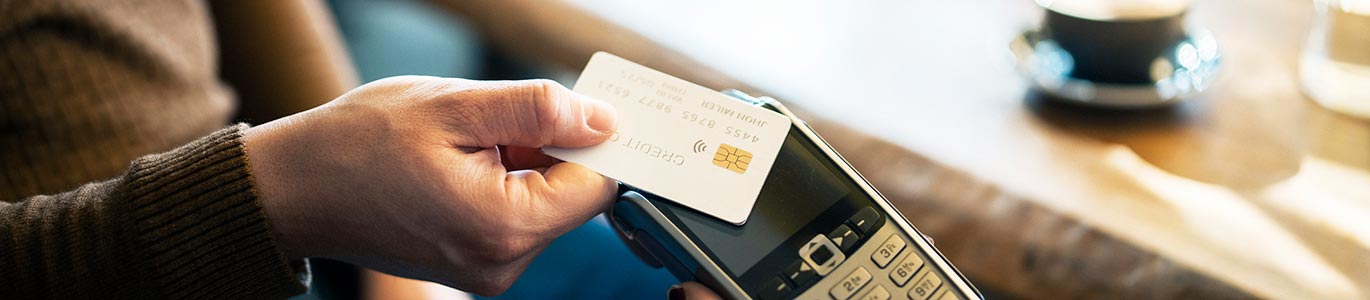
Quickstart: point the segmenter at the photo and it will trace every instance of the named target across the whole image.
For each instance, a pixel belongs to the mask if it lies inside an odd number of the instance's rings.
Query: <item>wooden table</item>
[[[803,109],[817,128],[921,229],[938,240],[938,247],[977,284],[1014,295],[1035,298],[1201,298],[1370,299],[1370,122],[1332,113],[1307,100],[1298,89],[1297,56],[1313,12],[1307,0],[1201,0],[1191,12],[1189,23],[1211,29],[1223,49],[1224,68],[1208,94],[1170,109],[1143,111],[1104,111],[1042,101],[1015,72],[1007,46],[1011,39],[1038,19],[1041,12],[1031,1],[686,1],[576,0],[568,2],[508,1],[450,1],[447,6],[469,14],[500,48],[577,71],[595,50],[606,50],[717,89],[735,88],[774,96]]]

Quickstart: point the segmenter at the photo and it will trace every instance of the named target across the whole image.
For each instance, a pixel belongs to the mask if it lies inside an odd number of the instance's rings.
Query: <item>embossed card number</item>
[[[545,153],[563,160],[583,165],[604,175],[736,225],[745,223],[791,125],[789,118],[776,112],[742,102],[713,90],[668,75],[600,51],[594,55],[574,87],[574,91],[610,103],[618,110],[619,128],[604,144],[578,149],[546,148]]]

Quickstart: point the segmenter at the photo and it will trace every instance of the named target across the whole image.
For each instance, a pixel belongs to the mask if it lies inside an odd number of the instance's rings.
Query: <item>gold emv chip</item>
[[[753,154],[749,152],[727,144],[720,143],[718,149],[713,158],[713,164],[728,170],[734,171],[739,174],[744,174],[748,167],[753,156]]]

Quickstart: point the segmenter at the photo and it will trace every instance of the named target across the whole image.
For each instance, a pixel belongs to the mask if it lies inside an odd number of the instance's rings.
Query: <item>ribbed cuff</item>
[[[129,251],[140,270],[133,276],[145,276],[146,288],[161,290],[167,299],[201,299],[208,298],[241,299],[283,298],[305,292],[308,270],[301,261],[289,262],[277,247],[253,187],[241,135],[249,126],[239,124],[221,130],[170,152],[142,157],[134,162],[125,176],[124,209],[129,227],[124,229],[124,237],[131,240]]]

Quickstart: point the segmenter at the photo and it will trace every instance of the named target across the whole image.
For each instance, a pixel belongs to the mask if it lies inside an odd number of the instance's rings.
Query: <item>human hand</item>
[[[616,126],[616,114],[610,105],[572,92],[554,82],[544,80],[495,82],[426,77],[393,77],[366,84],[320,107],[250,129],[243,137],[254,181],[278,244],[289,258],[326,257],[347,261],[391,274],[436,282],[486,296],[503,292],[550,241],[608,208],[616,190],[615,182],[581,166],[560,162],[537,151],[542,146],[581,147],[597,144],[607,139]]]

